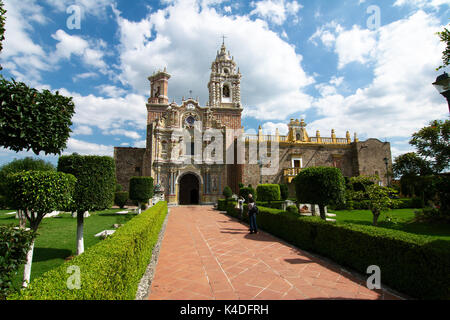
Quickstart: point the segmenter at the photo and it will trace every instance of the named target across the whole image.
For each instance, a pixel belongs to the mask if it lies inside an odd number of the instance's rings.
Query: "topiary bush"
[[[139,213],[141,209],[141,203],[147,203],[153,196],[154,187],[153,186],[153,177],[133,177],[130,179],[129,194],[130,199],[138,202]]]
[[[123,209],[127,202],[129,198],[129,193],[124,191],[119,191],[115,193],[115,198],[114,203],[122,209]]]
[[[281,198],[280,186],[277,184],[262,184],[257,186],[257,200],[260,201],[265,201],[269,202],[276,201],[280,200]]]
[[[154,206],[131,220],[109,237],[88,249],[83,255],[78,256],[54,269],[49,271],[31,282],[28,288],[8,297],[9,300],[134,300],[140,280],[144,274],[151,259],[154,247],[158,240],[159,234],[167,213],[167,202],[160,202]],[[79,267],[81,274],[81,289],[70,290],[67,285],[70,275],[68,271],[71,266]]]
[[[67,211],[77,212],[77,254],[84,253],[83,224],[84,226],[84,212],[89,211],[97,211],[107,209],[113,206],[114,202],[114,195],[116,186],[115,167],[115,163],[113,158],[105,156],[83,156],[75,154],[68,156],[61,156],[58,161],[58,171],[74,175],[77,178],[77,182],[74,194],[74,206],[67,208]]]
[[[324,207],[330,204],[338,205],[344,203],[345,203],[345,180],[340,169],[331,167],[312,167],[302,170],[294,179],[297,199],[298,203],[305,203],[318,204],[320,209],[320,215],[323,220],[326,219]]]
[[[286,210],[287,212],[295,214],[297,213],[298,215],[298,208],[294,205],[290,205],[292,206],[288,206]]]
[[[279,184],[280,188],[281,201],[282,200],[284,201],[288,199],[289,195],[289,190],[288,185],[284,184]]]
[[[254,188],[250,187],[244,187],[240,189],[239,196],[243,197],[247,203],[248,201],[249,194],[252,194],[254,199],[256,198],[256,192]]]
[[[113,158],[105,156],[84,156],[73,154],[75,155],[61,156],[58,161],[57,171],[68,173],[74,175],[77,179],[76,189],[74,194],[75,206],[72,211],[96,211],[108,209],[114,204],[114,195],[116,186],[115,167],[115,163]]]

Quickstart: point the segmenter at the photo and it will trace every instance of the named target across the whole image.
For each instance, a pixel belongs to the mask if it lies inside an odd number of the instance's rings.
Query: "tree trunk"
[[[138,213],[140,216],[141,212],[141,202],[138,202]]]
[[[35,240],[34,242],[34,239],[27,254],[27,261],[24,268],[23,281],[22,287],[27,287],[29,282],[30,282],[31,271],[33,255],[34,247]]]
[[[81,255],[84,251],[83,229],[84,217],[84,211],[77,211],[77,255]]]
[[[25,214],[23,210],[17,210],[16,215],[16,219],[19,219],[19,228],[25,228],[26,226],[26,218]]]
[[[324,205],[319,204],[320,215],[321,219],[326,220],[325,207]]]
[[[376,211],[372,211],[373,215],[373,225],[376,226],[377,226],[378,219],[380,215],[380,213]]]
[[[310,204],[311,206],[311,212],[312,216],[316,216],[316,205],[314,204]]]

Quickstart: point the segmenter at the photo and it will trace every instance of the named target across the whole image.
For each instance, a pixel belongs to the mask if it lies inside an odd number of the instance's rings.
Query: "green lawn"
[[[444,240],[450,240],[450,225],[441,224],[419,223],[414,221],[415,214],[413,212],[420,209],[396,209],[388,212],[383,212],[379,219],[378,224],[379,227],[384,228],[394,229],[416,234]],[[336,219],[338,223],[350,223],[368,225],[372,225],[373,216],[370,210],[358,210],[346,211],[348,210],[334,211],[329,211],[336,214],[335,220]],[[391,221],[388,221],[387,217],[391,217]]]
[[[44,219],[39,228],[34,251],[31,275],[31,280],[56,267],[64,262],[67,257],[76,254],[76,229],[77,223],[76,218],[72,218],[70,214],[64,213],[57,217],[49,218]],[[100,238],[93,237],[94,235],[106,229],[111,230],[114,224],[123,224],[134,217],[136,214],[119,215],[115,213],[122,209],[113,209],[99,212],[93,212],[89,218],[85,218],[84,227],[84,240],[85,250],[99,242]],[[5,215],[15,210],[0,210],[0,224],[14,224],[18,225],[18,220],[14,219],[14,215]],[[21,285],[23,273],[23,266],[19,271],[13,284],[17,287]]]

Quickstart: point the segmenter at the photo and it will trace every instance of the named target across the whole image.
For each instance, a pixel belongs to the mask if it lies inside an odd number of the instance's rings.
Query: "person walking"
[[[258,211],[258,209],[254,200],[252,194],[249,194],[248,207],[248,211],[250,226],[250,234],[256,233],[254,234],[257,234],[258,233],[256,221],[256,215]]]

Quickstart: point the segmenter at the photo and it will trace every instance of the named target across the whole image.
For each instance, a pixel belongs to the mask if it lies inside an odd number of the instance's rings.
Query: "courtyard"
[[[154,278],[148,299],[153,300],[260,300],[342,299],[387,300],[404,298],[386,290],[369,290],[366,286],[366,279],[361,276],[342,269],[339,265],[296,248],[264,232],[256,234],[248,234],[248,227],[237,220],[214,210],[209,206],[181,206],[171,208]]]

